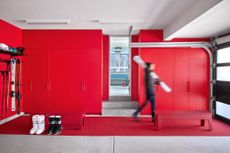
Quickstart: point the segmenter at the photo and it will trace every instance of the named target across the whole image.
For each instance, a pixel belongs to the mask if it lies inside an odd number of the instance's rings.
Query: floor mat
[[[81,130],[77,130],[71,127],[63,126],[63,129],[60,135],[93,136],[152,136],[230,136],[230,126],[220,121],[213,119],[213,131],[208,131],[208,124],[201,128],[199,121],[167,121],[163,122],[161,130],[156,130],[153,123],[151,122],[151,118],[141,118],[140,121],[134,121],[133,118],[127,117],[85,117],[85,124]],[[0,126],[0,134],[28,134],[31,127],[32,127],[31,122],[31,116],[23,116],[4,124]],[[44,135],[47,134],[47,129],[44,133]],[[46,122],[46,127],[49,125]]]

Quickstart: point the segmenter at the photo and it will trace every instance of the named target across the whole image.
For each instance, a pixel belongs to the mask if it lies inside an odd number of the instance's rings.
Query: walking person
[[[131,115],[136,119],[134,120],[138,120],[138,115],[142,110],[145,106],[146,107],[149,102],[150,102],[151,106],[151,112],[152,118],[152,122],[154,122],[155,112],[156,107],[155,100],[155,84],[159,85],[161,81],[159,78],[155,79],[151,76],[151,73],[154,69],[155,71],[155,64],[153,63],[147,63],[149,62],[145,63],[146,64],[146,68],[144,70],[145,86],[146,97],[146,101]]]

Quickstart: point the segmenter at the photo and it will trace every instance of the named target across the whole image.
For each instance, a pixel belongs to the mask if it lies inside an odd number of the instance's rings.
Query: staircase
[[[102,105],[102,116],[119,116],[130,117],[135,110],[137,109],[138,105],[139,104],[135,101],[130,101],[130,96],[110,96],[110,100],[108,101],[104,101]]]

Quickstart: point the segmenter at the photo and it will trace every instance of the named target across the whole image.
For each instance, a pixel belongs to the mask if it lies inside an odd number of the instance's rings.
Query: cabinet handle
[[[83,91],[87,90],[86,89],[85,79],[83,82]]]
[[[30,81],[30,91],[32,91],[32,81]]]
[[[190,92],[190,81],[187,81],[187,91]]]
[[[81,91],[84,91],[84,83],[85,82],[81,81]]]
[[[50,81],[47,81],[47,91],[50,91],[51,89]]]
[[[49,80],[49,91],[51,91],[51,84]]]

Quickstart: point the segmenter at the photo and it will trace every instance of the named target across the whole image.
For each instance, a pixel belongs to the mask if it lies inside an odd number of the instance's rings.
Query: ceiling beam
[[[200,0],[195,3],[197,4],[195,4],[182,14],[175,19],[174,21],[164,28],[164,39],[166,40],[170,40],[176,37],[176,34],[181,31],[184,27],[197,18],[209,10],[222,1],[223,0]]]

